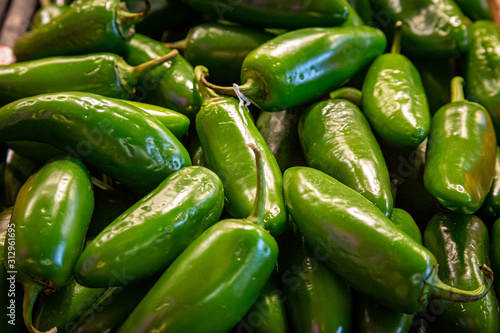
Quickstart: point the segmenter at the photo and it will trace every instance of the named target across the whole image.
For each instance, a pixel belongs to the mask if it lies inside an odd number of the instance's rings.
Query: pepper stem
[[[330,99],[343,99],[351,102],[357,106],[359,108],[363,107],[362,106],[362,92],[359,90],[355,88],[347,87],[343,87],[345,88],[341,88],[334,91],[329,94]]]
[[[253,143],[250,143],[246,145],[253,150],[255,156],[257,173],[257,182],[256,195],[253,207],[250,216],[246,219],[262,227],[264,223],[264,217],[266,197],[266,191],[265,187],[266,183],[264,165],[261,152],[259,148]]]
[[[26,280],[22,282],[24,292],[23,305],[23,316],[24,322],[27,328],[30,333],[42,333],[34,328],[32,323],[33,309],[34,305],[39,294],[46,289],[46,286],[35,281],[30,280]],[[57,327],[54,327],[45,333],[53,333],[57,332]]]
[[[451,102],[463,101],[465,100],[464,93],[464,80],[462,77],[458,76],[452,79],[451,84]]]
[[[220,96],[215,92],[204,84],[205,81],[206,83],[206,77],[210,76],[209,75],[209,72],[207,68],[203,66],[196,66],[194,72],[195,70],[195,76],[197,80],[197,82],[199,86],[199,90],[203,100],[208,100],[214,98],[219,98]]]
[[[249,78],[245,84],[239,86],[240,92],[247,96],[251,96],[259,93],[261,89],[257,81]],[[237,96],[235,91],[233,87],[224,87],[213,84],[209,82],[204,78],[200,82],[207,87],[220,94],[232,96]]]
[[[184,39],[179,41],[168,43],[162,43],[167,47],[172,49],[176,49],[184,51],[187,48],[188,40],[187,38]]]
[[[437,269],[432,272],[430,278],[425,282],[432,288],[429,296],[437,298],[460,302],[474,302],[484,297],[489,291],[492,285],[494,277],[493,271],[487,265],[483,265],[479,267],[484,272],[484,283],[477,289],[470,291],[459,289],[448,285],[442,282],[437,275]]]
[[[143,20],[148,16],[151,10],[151,5],[150,0],[144,0],[145,6],[144,11],[137,13],[132,13],[126,10],[126,6],[124,2],[121,3],[118,12],[118,22],[125,28],[129,28]]]
[[[402,33],[402,29],[403,25],[402,21],[397,21],[395,25],[395,28],[393,41],[391,49],[391,53],[395,54],[399,54],[401,51]]]

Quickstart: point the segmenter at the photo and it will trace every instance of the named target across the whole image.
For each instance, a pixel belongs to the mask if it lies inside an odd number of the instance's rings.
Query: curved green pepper
[[[361,69],[370,63],[385,50],[387,42],[385,36],[380,30],[365,26],[357,27],[309,28],[292,31],[281,35],[265,43],[251,52],[245,59],[242,67],[241,80],[244,84],[239,87],[240,91],[253,101],[261,110],[274,112],[280,111],[312,101],[342,84],[349,79]],[[204,83],[217,92],[234,95],[233,88],[218,87],[205,81]]]
[[[54,4],[51,0],[40,0],[41,8],[38,9],[34,15],[31,24],[31,29],[36,29],[45,24],[49,22],[53,19],[61,15],[65,11],[70,7],[63,3],[61,4],[56,1]]]
[[[390,216],[393,208],[393,201],[388,171],[382,153],[366,119],[358,108],[352,103],[346,100],[337,99],[318,103],[312,106],[307,111],[302,117],[299,124],[299,136],[308,166],[323,171],[360,193],[378,207],[385,215]]]
[[[250,143],[255,143],[262,153],[264,161],[267,198],[265,205],[264,226],[274,235],[278,235],[286,228],[288,217],[285,206],[282,185],[282,174],[276,161],[246,110],[243,110],[236,99],[219,97],[208,88],[203,87],[204,103],[196,118],[196,129],[208,167],[220,177],[224,185],[225,207],[232,217],[239,218],[246,216],[251,212],[255,198],[258,182],[255,176],[257,171],[255,166],[252,162],[254,158],[250,150],[245,147]],[[195,68],[198,77],[204,77],[209,70],[201,66]]]
[[[134,67],[129,65],[117,55],[111,54],[96,54],[79,56],[55,57],[16,63],[0,67],[0,106],[19,99],[41,94],[65,91],[77,91],[93,93],[104,96],[125,99],[131,98],[135,92],[135,88],[141,77],[151,70],[176,56],[179,52],[174,52]]]
[[[285,294],[285,304],[290,315],[290,322],[294,332],[313,332],[318,333],[341,332],[349,332],[351,328],[352,314],[351,293],[347,282],[341,279],[324,264],[324,253],[316,248],[311,248],[307,245],[303,236],[295,228],[291,228],[280,237],[280,246],[279,267],[283,289]]]
[[[48,143],[62,150],[80,157],[92,167],[103,172],[139,193],[146,193],[153,189],[171,173],[191,164],[187,151],[173,135],[157,120],[142,110],[116,99],[110,99],[89,93],[71,92],[47,94],[19,100],[0,108],[0,141],[9,141],[24,140]]]
[[[49,162],[26,181],[17,197],[9,226],[9,237],[15,238],[15,244],[9,244],[4,250],[5,265],[8,271],[16,271],[16,279],[22,282],[24,291],[23,312],[24,321],[29,330],[35,332],[32,323],[32,312],[35,301],[39,293],[45,290],[52,291],[67,284],[72,276],[74,267],[83,247],[86,232],[91,219],[94,203],[94,199],[89,174],[83,165],[75,159],[69,158],[62,158]]]
[[[208,229],[184,250],[182,254],[174,261],[119,329],[117,333],[164,332],[185,332],[210,333],[225,332],[234,327],[251,307],[275,268],[278,255],[278,245],[272,236],[262,227],[264,214],[266,192],[264,164],[260,152],[254,144],[250,145],[256,154],[258,186],[255,202],[251,215],[247,219],[241,220],[230,219],[219,222]]]
[[[223,207],[223,186],[216,174],[203,167],[194,166],[184,168],[165,179],[158,187],[127,210],[105,228],[84,250],[75,268],[75,276],[78,282],[87,287],[121,286],[114,276],[117,270],[130,276],[130,281],[136,281],[161,272],[195,239],[205,230],[219,220]],[[115,280],[115,284],[111,284],[110,280]]]
[[[143,19],[149,12],[149,0],[145,0],[147,5],[144,11],[140,13],[129,13],[124,5],[117,0],[84,0],[76,2],[60,15],[47,23],[19,38],[14,45],[14,51],[17,61],[24,61],[54,56],[86,54],[90,53],[109,52],[120,54],[124,54],[126,49],[126,43],[134,34],[133,25]]]
[[[394,146],[417,146],[427,137],[431,124],[431,117],[427,99],[419,73],[409,59],[399,53],[400,49],[402,23],[398,21],[391,52],[380,56],[373,62],[365,78],[362,97],[363,111],[375,132],[383,139]]]
[[[494,217],[498,217],[500,214],[500,149],[498,146],[496,149],[495,172],[493,183],[487,196],[479,212],[483,215],[489,218]]]
[[[468,35],[466,23],[467,19],[453,0],[370,0],[374,13],[378,14],[381,27],[387,35],[392,35],[396,21],[402,21],[404,25],[403,30],[402,47],[404,51],[413,54],[425,56],[430,56],[445,57],[453,55],[460,55],[460,52],[467,51],[468,41]]]
[[[184,58],[177,56],[170,62],[165,63],[145,76],[136,88],[136,94],[135,98],[139,101],[170,108],[185,115],[192,120],[200,108],[202,102],[195,76],[193,68]],[[160,57],[173,51],[161,43],[145,36],[136,34],[131,40],[128,45],[125,59],[130,65],[137,65]]]
[[[309,244],[313,247],[323,251],[326,264],[342,278],[346,279],[352,288],[380,304],[398,311],[410,314],[423,310],[427,305],[430,297],[447,299],[464,302],[477,300],[485,296],[491,286],[493,274],[487,266],[481,266],[486,277],[483,285],[472,291],[465,291],[446,285],[438,279],[437,260],[429,251],[401,231],[374,205],[360,194],[318,170],[304,167],[295,167],[287,170],[284,175],[284,188],[287,206],[293,219]]]
[[[207,23],[198,25],[192,28],[184,40],[177,42],[165,44],[170,48],[183,50],[184,57],[194,66],[201,65],[207,67],[210,71],[210,76],[213,81],[218,84],[226,84],[239,83],[242,64],[246,56],[254,49],[274,37],[275,35],[259,30],[245,27]]]
[[[475,21],[480,20],[492,20],[492,17],[488,3],[488,0],[455,0],[456,3],[469,18]]]
[[[425,246],[435,255],[440,268],[439,277],[445,283],[453,285],[458,288],[474,289],[478,287],[484,283],[484,278],[477,268],[480,265],[485,263],[489,265],[489,240],[487,228],[480,219],[472,215],[464,215],[448,212],[436,215],[429,222],[424,234]],[[455,303],[440,301],[439,307],[444,310],[436,318],[437,323],[441,328],[443,332],[478,332],[491,333],[500,331],[500,318],[499,305],[493,288],[483,299],[470,303]]]
[[[337,26],[346,21],[349,12],[343,1],[335,0],[312,0],[308,1],[296,0],[263,0],[258,2],[251,0],[240,0],[236,2],[229,0],[222,0],[215,2],[211,0],[182,0],[188,5],[197,10],[215,17],[219,19],[237,22],[246,25],[267,28],[274,28],[295,29],[308,27]]]
[[[463,93],[463,79],[457,76],[452,82],[452,102],[442,107],[433,117],[427,152],[427,157],[424,174],[424,183],[426,190],[440,202],[444,207],[457,212],[468,214],[476,212],[482,205],[490,189],[494,178],[496,158],[496,138],[492,122],[488,113],[481,105],[464,100]]]

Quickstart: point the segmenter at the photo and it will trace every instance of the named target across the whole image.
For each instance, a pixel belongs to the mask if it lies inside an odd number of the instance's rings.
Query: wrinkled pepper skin
[[[497,84],[500,77],[500,56],[496,51],[500,46],[500,28],[496,26],[493,21],[476,21],[469,29],[470,35],[470,49],[467,55],[465,72],[466,86],[466,97],[470,100],[479,103],[488,110],[494,124],[497,137],[500,137],[500,88]]]
[[[142,110],[123,102],[88,93],[72,92],[65,92],[32,97],[16,101],[0,108],[0,141],[9,141],[24,140],[48,143],[60,149],[79,156],[90,166],[108,175],[139,193],[148,193],[173,172],[191,164],[188,152],[174,136],[157,120]]]
[[[197,10],[210,15],[220,20],[226,20],[241,23],[245,25],[266,28],[280,28],[293,30],[308,27],[337,26],[346,21],[349,12],[343,1],[335,0],[312,0],[308,1],[300,0],[265,0],[257,2],[250,0],[243,0],[236,2],[228,0],[222,0],[214,3],[212,0],[182,0],[188,5]]]
[[[264,225],[273,235],[279,235],[287,227],[288,217],[284,200],[282,185],[282,174],[274,157],[246,111],[240,110],[238,100],[233,98],[213,98],[206,100],[196,118],[196,129],[204,154],[207,166],[218,175],[224,184],[225,208],[233,218],[241,218],[249,215],[254,203],[257,185],[256,168],[252,151],[246,147],[248,143],[254,142],[260,150],[263,156],[266,179],[266,193],[267,199],[265,204]]]
[[[324,172],[360,193],[374,204],[387,216],[391,215],[393,207],[393,201],[389,176],[383,155],[366,119],[360,110],[352,103],[346,100],[336,99],[317,103],[310,107],[302,117],[299,124],[299,136],[308,166]]]
[[[215,224],[189,245],[170,266],[119,329],[118,333],[163,332],[189,332],[208,333],[225,332],[234,327],[250,308],[274,270],[278,255],[278,246],[273,237],[261,227],[249,222],[238,220],[225,220]]]
[[[314,332],[318,333],[339,332],[349,332],[351,328],[352,315],[351,292],[347,282],[341,279],[324,264],[324,252],[315,248],[311,248],[307,245],[303,236],[297,231],[292,228],[280,237],[279,243],[280,247],[279,266],[286,307],[290,316],[290,324],[294,332]]]
[[[462,9],[463,13],[471,19],[475,21],[480,20],[491,20],[492,17],[488,3],[488,0],[455,0],[458,6]]]
[[[451,284],[459,288],[471,289],[476,288],[483,282],[483,274],[477,269],[478,265],[485,264],[489,265],[489,240],[487,228],[480,219],[472,215],[463,215],[449,212],[436,215],[430,220],[424,234],[425,245],[435,256],[440,267],[439,274],[441,280],[446,283]],[[464,332],[478,332],[491,333],[500,331],[500,308],[493,288],[483,299],[470,303],[464,303],[440,301],[440,307],[443,311],[435,318],[443,332],[457,333]]]
[[[458,100],[444,106],[433,116],[427,151],[427,157],[424,174],[424,185],[427,191],[445,207],[456,212],[467,214],[472,214],[480,208],[489,192],[494,178],[496,159],[496,137],[491,119],[487,111],[479,104],[467,101]]]
[[[500,216],[500,148],[497,146],[496,150],[495,173],[493,183],[487,196],[480,210],[480,214],[488,218]]]
[[[403,30],[402,47],[404,51],[410,54],[425,56],[446,57],[459,54],[467,50],[468,42],[468,36],[466,23],[466,18],[458,6],[451,0],[370,0],[374,13],[386,13],[386,15],[380,15],[383,21],[380,24],[387,35],[392,36],[395,24],[398,20],[403,22]]]
[[[182,113],[192,121],[199,110],[202,102],[196,81],[193,68],[182,56],[177,57],[153,70],[140,81],[136,88],[136,93],[135,100],[164,107]],[[135,34],[128,45],[125,60],[131,65],[136,66],[140,64],[162,56],[172,51],[163,44],[148,37],[137,34]]]
[[[205,230],[219,220],[223,209],[224,195],[222,183],[216,174],[204,167],[193,166],[181,169],[166,179],[154,190],[131,207],[112,222],[86,247],[75,268],[75,276],[78,282],[85,286],[95,288],[114,286],[121,286],[114,276],[116,271],[125,272],[134,281],[163,272],[176,257]],[[112,279],[118,284],[111,284]]]
[[[109,52],[123,55],[126,49],[126,42],[134,35],[133,25],[137,19],[132,20],[123,15],[128,14],[118,0],[83,0],[75,3],[58,17],[23,36],[16,41],[14,51],[17,61],[24,61],[54,56],[73,55],[103,52]]]
[[[384,52],[387,42],[383,33],[379,30],[371,27],[363,26],[359,27],[309,28],[292,31],[279,36],[265,43],[251,52],[245,59],[242,67],[241,82],[252,80],[259,86],[258,94],[246,94],[261,110],[273,112],[280,111],[309,102],[329,92],[346,81]]]

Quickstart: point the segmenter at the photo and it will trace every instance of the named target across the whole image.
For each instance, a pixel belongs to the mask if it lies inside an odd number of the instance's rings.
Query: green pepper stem
[[[148,16],[151,10],[151,4],[150,0],[143,0],[145,4],[145,7],[143,11],[138,13],[132,13],[126,10],[126,6],[124,2],[121,3],[118,12],[118,17],[117,22],[125,28],[129,28],[143,20]]]
[[[135,74],[136,75],[140,77],[144,76],[147,72],[157,67],[174,58],[179,55],[179,51],[177,50],[172,50],[172,51],[166,54],[161,57],[149,61],[133,67],[131,69]]]
[[[182,51],[186,50],[188,42],[188,40],[187,38],[179,41],[168,43],[163,43],[165,46],[171,49],[175,49],[182,50]]]
[[[363,107],[362,106],[362,92],[359,90],[355,88],[347,87],[343,87],[345,88],[341,88],[334,91],[329,94],[330,99],[342,99],[347,100],[351,102],[357,106],[359,108]]]
[[[452,102],[463,101],[465,100],[464,93],[464,80],[462,77],[458,76],[452,79],[451,84],[451,100]]]
[[[395,25],[395,28],[393,41],[391,49],[391,53],[396,54],[402,53],[401,52],[402,33],[402,29],[403,25],[402,21],[398,21]]]
[[[253,207],[250,216],[246,219],[262,227],[264,223],[264,217],[266,197],[266,191],[265,187],[266,183],[264,165],[261,152],[259,148],[253,143],[250,143],[246,145],[253,150],[255,156],[257,173],[257,183],[256,194]]]
[[[30,333],[42,333],[34,328],[32,323],[33,309],[34,305],[39,294],[46,289],[46,286],[42,284],[35,281],[29,280],[24,280],[22,283],[24,292],[23,303],[23,316],[24,322],[27,328]],[[53,333],[57,332],[57,328],[55,327],[45,333]]]
[[[256,95],[260,92],[261,88],[257,81],[249,78],[245,84],[239,86],[240,92],[248,96]],[[232,96],[237,96],[236,92],[235,92],[233,87],[224,87],[213,84],[209,82],[204,78],[201,82],[207,87],[220,94]]]
[[[206,78],[209,74],[209,72],[207,68],[203,66],[196,66],[195,69],[195,77],[196,77],[199,88],[200,93],[203,100],[208,100],[214,98],[219,98],[220,96],[215,92],[204,84],[205,81],[206,83]]]
[[[431,290],[429,296],[436,298],[460,302],[474,302],[484,297],[489,291],[492,285],[494,277],[493,271],[487,265],[483,265],[479,267],[484,272],[484,283],[477,289],[470,291],[460,289],[447,285],[440,280],[437,274],[437,268],[432,272],[430,278],[425,282],[430,286]]]

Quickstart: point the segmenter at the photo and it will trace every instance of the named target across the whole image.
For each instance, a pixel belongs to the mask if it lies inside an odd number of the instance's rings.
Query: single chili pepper
[[[92,213],[94,204],[94,200],[89,173],[79,161],[71,158],[63,158],[51,161],[44,166],[36,173],[28,179],[21,189],[15,203],[9,227],[14,230],[15,242],[12,250],[10,246],[4,249],[4,258],[14,255],[15,259],[5,260],[6,269],[16,271],[16,279],[22,283],[24,291],[23,310],[23,316],[26,326],[30,332],[38,332],[32,325],[32,313],[35,302],[39,294],[45,290],[50,292],[59,288],[68,283],[73,273],[73,269],[81,252]]]
[[[136,88],[136,99],[143,102],[169,108],[181,113],[193,120],[201,105],[201,99],[193,68],[184,58],[177,56],[170,62],[165,63],[148,74],[143,79]],[[128,45],[125,59],[130,65],[137,65],[162,56],[172,51],[161,43],[145,36],[136,34],[131,40]]]
[[[398,21],[391,52],[380,56],[371,65],[364,82],[362,99],[363,111],[374,130],[383,139],[394,146],[418,146],[427,136],[432,122],[427,99],[421,79],[418,71],[408,58],[400,54],[402,26],[402,22]]]
[[[374,17],[380,16],[378,20],[381,27],[387,35],[392,36],[394,31],[394,26],[397,21],[403,21],[402,49],[407,53],[424,56],[443,57],[458,55],[462,52],[467,50],[468,42],[468,36],[466,23],[467,19],[454,1],[450,0],[371,0],[373,12],[379,14]],[[379,13],[384,13],[387,15],[382,15]]]
[[[216,18],[241,23],[245,25],[266,28],[273,28],[296,29],[308,27],[337,26],[346,21],[349,12],[343,1],[335,0],[290,1],[278,0],[265,0],[258,2],[250,0],[241,0],[236,3],[229,0],[223,0],[215,2],[211,0],[182,0],[192,8]]]
[[[487,196],[479,212],[479,213],[487,218],[493,218],[491,217],[497,218],[500,214],[500,148],[497,146],[496,150],[495,173],[493,183]]]
[[[245,59],[242,66],[240,91],[253,101],[261,110],[274,112],[279,111],[307,103],[327,93],[343,83],[371,62],[386,49],[386,37],[380,30],[370,27],[362,26],[360,27],[309,28],[292,31],[281,35],[265,43],[251,52]],[[225,88],[214,85],[204,81],[203,83],[217,92],[231,95],[235,94],[232,87]]]
[[[184,168],[165,179],[158,187],[127,210],[107,226],[84,250],[75,268],[75,276],[78,282],[85,286],[95,288],[120,285],[114,276],[116,271],[122,271],[131,276],[131,280],[136,281],[163,272],[176,257],[194,240],[204,231],[219,220],[222,212],[224,195],[222,183],[215,173],[203,167],[192,166]],[[111,285],[111,280],[117,284]]]
[[[372,11],[371,7],[370,0],[347,0],[352,7],[358,14],[360,17],[364,22],[365,23],[369,25],[373,21],[372,16]]]
[[[484,277],[476,267],[485,263],[489,265],[489,240],[487,228],[480,219],[472,215],[464,215],[447,212],[434,216],[429,222],[424,234],[425,245],[435,256],[439,265],[439,277],[443,282],[459,288],[474,289],[485,283]],[[475,302],[469,303],[455,303],[439,301],[439,307],[443,310],[435,319],[443,332],[482,332],[500,332],[500,318],[499,305],[493,288],[485,297]]]
[[[0,142],[22,140],[44,142],[82,158],[88,165],[108,175],[139,193],[147,193],[154,188],[173,172],[191,164],[187,151],[173,135],[157,120],[140,109],[116,99],[110,99],[89,93],[73,92],[47,94],[19,100],[0,108]]]
[[[230,332],[231,333],[253,332],[254,333],[289,333],[287,316],[284,305],[283,293],[279,287],[277,275],[275,271],[264,286],[259,296],[245,316]]]
[[[255,124],[266,143],[269,149],[276,159],[282,173],[289,167],[305,165],[305,159],[300,144],[298,133],[298,124],[303,110],[298,108],[277,112],[267,112],[263,111],[258,118]]]
[[[265,167],[267,199],[265,203],[264,226],[274,235],[278,235],[287,227],[288,215],[286,211],[282,187],[282,174],[276,161],[246,110],[243,110],[236,99],[230,97],[222,98],[208,88],[201,86],[204,102],[201,109],[196,118],[196,129],[208,167],[220,177],[224,185],[225,208],[232,217],[239,218],[246,216],[251,212],[255,198],[258,180],[255,176],[257,171],[251,152],[245,147],[250,143],[255,143],[262,153]],[[197,77],[201,80],[208,74],[208,70],[203,66],[199,66],[195,69]]]
[[[310,247],[292,222],[290,229],[280,237],[279,246],[280,244],[279,267],[285,299],[285,304],[289,314],[290,322],[294,332],[314,332],[318,333],[337,332],[349,332],[351,328],[352,315],[351,292],[348,284],[329,269],[324,262],[324,252],[316,247]]]
[[[485,20],[475,22],[470,28],[470,48],[467,54],[465,73],[466,85],[466,95],[467,99],[480,104],[487,109],[494,123],[497,138],[500,138],[500,88],[497,87],[497,83],[500,76],[500,56],[495,52],[500,46],[500,29],[494,22]]]
[[[21,188],[28,178],[36,172],[41,166],[39,162],[31,160],[20,155],[11,150],[8,150],[6,160],[5,168],[3,176],[4,178],[4,184],[5,198],[7,207],[10,207],[14,205],[16,198]]]
[[[234,327],[251,307],[275,268],[278,255],[278,246],[275,240],[263,227],[266,196],[266,178],[263,160],[259,150],[254,144],[249,144],[256,156],[258,187],[253,210],[248,218],[241,220],[231,219],[220,221],[208,229],[185,249],[182,253],[170,266],[119,329],[119,333],[131,332],[135,333],[155,331],[159,333],[166,332],[189,332],[208,333],[225,332]]]
[[[150,7],[149,0],[145,0],[146,6],[142,13],[131,13],[126,10],[125,3],[121,3],[117,0],[84,0],[76,2],[60,15],[47,23],[19,38],[14,45],[14,51],[17,61],[24,61],[54,56],[72,55],[107,52],[123,55],[126,50],[126,43],[134,34],[134,24],[141,21],[149,13]]]
[[[239,83],[242,64],[246,56],[254,49],[276,36],[261,30],[238,26],[225,25],[219,24],[206,23],[195,26],[191,29],[185,39],[177,42],[164,44],[169,48],[182,50],[184,56],[189,63],[194,66],[202,65],[209,69],[211,78],[216,84],[226,84]]]
[[[49,22],[53,19],[61,15],[65,11],[70,8],[64,2],[56,1],[54,3],[50,0],[40,0],[41,8],[36,11],[31,23],[32,30],[36,29],[45,24]]]
[[[476,290],[468,291],[448,286],[439,280],[436,260],[432,253],[420,245],[399,229],[377,208],[360,194],[318,170],[305,167],[295,167],[287,170],[284,175],[284,189],[287,206],[293,219],[308,243],[314,248],[318,248],[325,253],[325,261],[330,268],[349,283],[352,288],[380,304],[398,311],[410,314],[423,310],[427,305],[430,298],[440,298],[463,302],[478,300],[486,295],[492,283],[493,274],[487,265],[481,265],[486,281]]]
[[[492,20],[492,17],[488,3],[488,0],[455,0],[456,4],[460,7],[464,14],[474,21],[481,20]]]
[[[346,100],[337,99],[318,103],[310,107],[302,117],[299,124],[299,135],[301,144],[306,157],[307,165],[326,173],[360,193],[374,204],[387,216],[391,215],[393,207],[393,200],[391,192],[389,174],[383,155],[366,119],[360,110],[352,103]]]
[[[452,102],[442,107],[433,117],[428,146],[424,177],[424,184],[427,191],[445,207],[451,210],[466,214],[471,214],[477,211],[483,203],[490,189],[495,175],[496,153],[496,137],[491,119],[487,111],[481,105],[465,100],[463,93],[463,80],[460,76],[452,79]]]
[[[104,96],[125,99],[132,98],[135,91],[135,87],[141,78],[154,68],[159,66],[175,57],[179,52],[173,51],[158,58],[134,67],[129,65],[117,55],[111,54],[97,54],[78,56],[55,57],[18,63],[0,67],[0,105],[4,105],[19,99],[41,94],[65,91],[78,91],[94,93]]]

